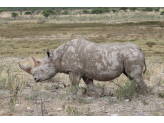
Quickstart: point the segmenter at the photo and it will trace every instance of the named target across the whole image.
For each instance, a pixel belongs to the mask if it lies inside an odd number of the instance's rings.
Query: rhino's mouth
[[[41,80],[39,79],[37,80],[35,80],[35,82],[39,82]]]

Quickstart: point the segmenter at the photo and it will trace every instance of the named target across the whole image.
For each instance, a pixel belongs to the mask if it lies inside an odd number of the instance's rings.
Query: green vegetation
[[[93,9],[91,11],[91,14],[99,14],[109,12],[109,9],[105,7],[101,8]]]
[[[145,7],[147,8],[143,8],[142,11],[153,11],[153,7]]]
[[[25,14],[26,15],[31,15],[31,12],[30,11],[26,11]]]
[[[88,10],[83,10],[82,12],[85,14],[90,14],[90,11]]]
[[[160,15],[164,15],[164,11],[163,10],[160,14]]]
[[[0,9],[0,13],[1,13],[5,10],[2,9]]]
[[[124,11],[128,9],[128,7],[120,7],[119,10],[124,10]]]
[[[15,20],[18,15],[18,13],[14,12],[11,13],[11,14],[14,19]]]
[[[133,11],[137,10],[137,7],[131,7],[129,8],[132,12]]]

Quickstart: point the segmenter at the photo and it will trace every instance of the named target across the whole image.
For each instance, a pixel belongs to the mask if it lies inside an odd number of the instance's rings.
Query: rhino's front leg
[[[69,78],[71,83],[72,93],[71,91],[71,96],[74,98],[76,98],[77,92],[78,91],[79,83],[81,78],[81,74],[78,74],[73,72],[69,72]]]
[[[98,88],[94,85],[93,80],[94,79],[91,79],[83,77],[83,79],[85,83],[90,90],[95,92],[100,96],[112,96],[112,94],[107,92],[107,91],[101,88]]]

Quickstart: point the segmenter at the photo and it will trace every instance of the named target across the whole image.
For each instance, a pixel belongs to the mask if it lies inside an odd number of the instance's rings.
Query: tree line
[[[83,14],[97,14],[108,13],[112,11],[114,13],[121,11],[127,12],[127,10],[129,10],[135,12],[136,10],[143,11],[151,12],[152,11],[157,11],[157,13],[160,9],[160,7],[143,7],[145,8],[137,7],[121,7],[117,8],[109,7],[0,7],[0,13],[1,13],[6,10],[2,9],[5,8],[10,9],[10,10],[14,8],[16,10],[20,12],[20,15],[22,15],[22,11],[25,11],[25,13],[23,14],[28,15],[39,14],[39,13],[43,14],[43,16],[47,18],[51,15],[68,15],[69,13],[68,9],[69,10],[76,9],[82,9],[81,12]],[[18,16],[18,13],[16,12],[12,12],[11,14],[14,19]],[[160,15],[164,15],[164,11],[163,10],[160,14]],[[42,10],[42,11],[40,10],[41,8]]]

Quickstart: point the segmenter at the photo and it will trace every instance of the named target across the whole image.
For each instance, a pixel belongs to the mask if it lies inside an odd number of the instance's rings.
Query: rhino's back
[[[95,43],[82,39],[76,39],[69,42],[67,42],[68,47],[66,51],[63,56],[62,65],[65,70],[68,71],[83,72],[87,77],[92,78],[99,80],[110,80],[119,76],[123,71],[123,62],[125,59],[128,60],[135,60],[140,55],[139,52],[140,48],[136,45],[131,43],[121,43],[105,44],[101,44]]]

